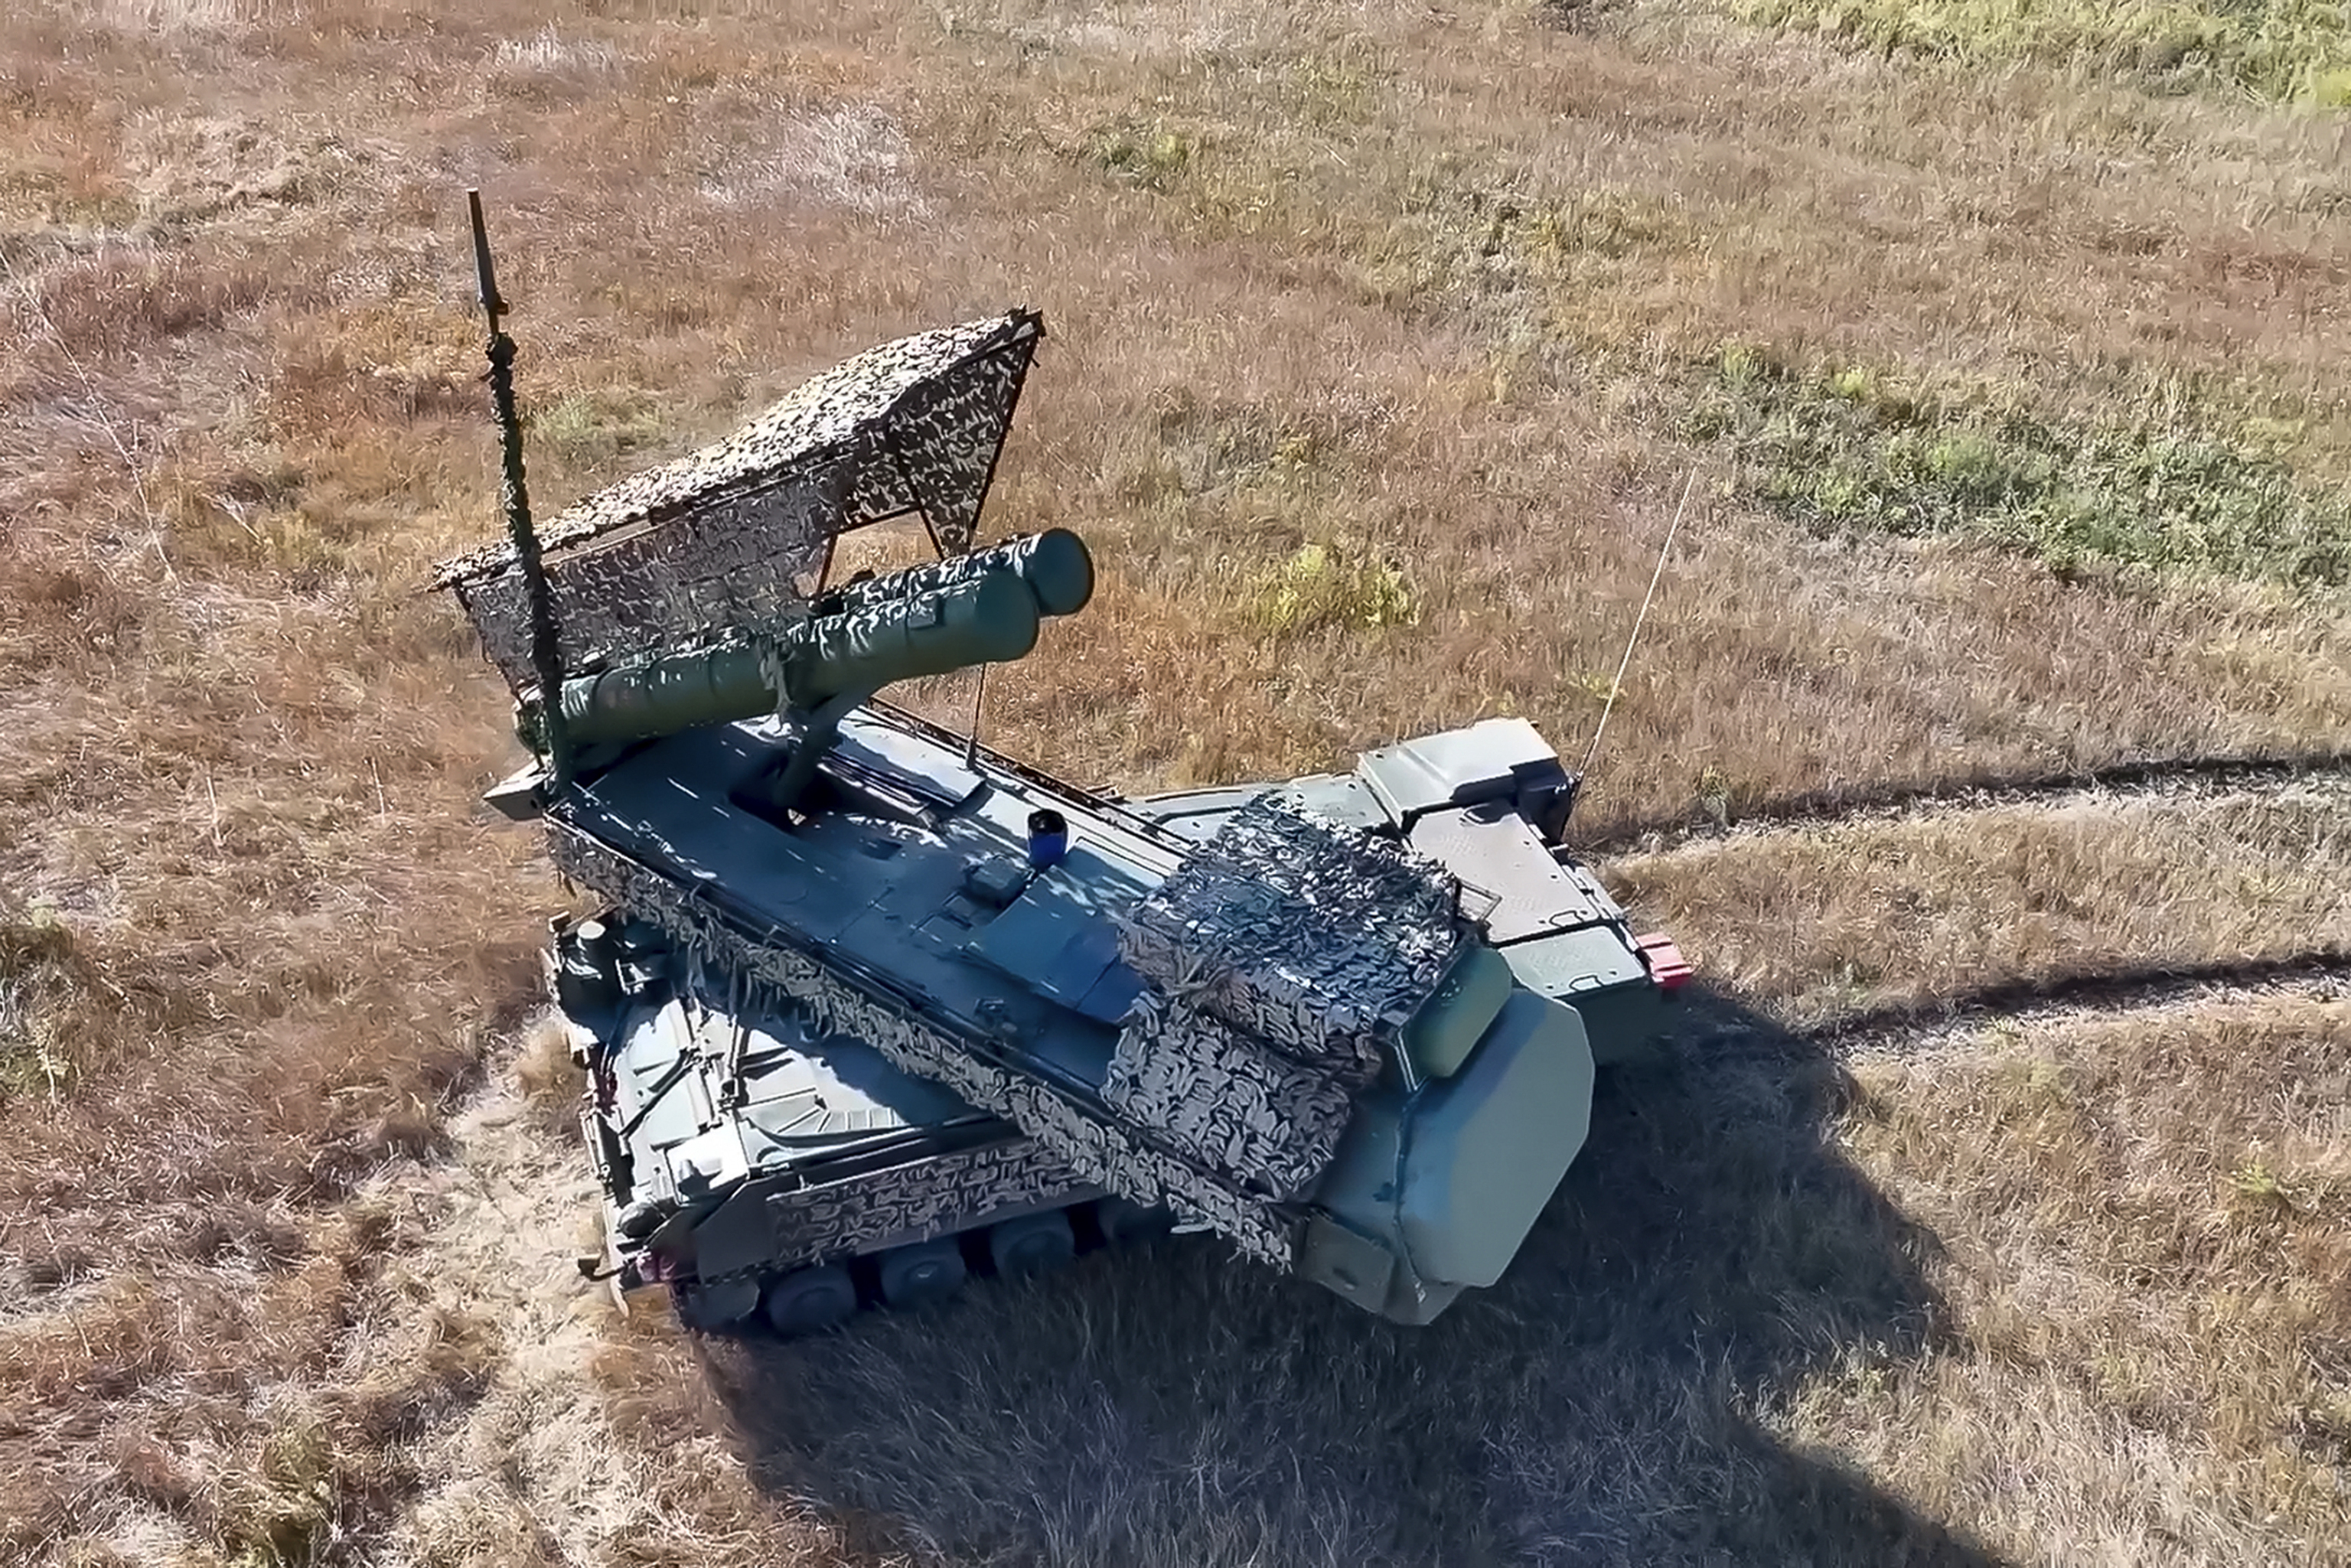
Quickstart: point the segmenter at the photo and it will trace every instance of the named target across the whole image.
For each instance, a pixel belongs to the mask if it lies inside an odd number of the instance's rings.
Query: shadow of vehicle
[[[1091,1258],[1043,1281],[980,1283],[951,1304],[912,1315],[870,1314],[839,1333],[809,1342],[701,1341],[700,1354],[757,1485],[817,1511],[875,1521],[920,1559],[1091,1563],[1985,1563],[1992,1558],[1841,1467],[1776,1439],[1771,1417],[1811,1381],[1924,1354],[1940,1313],[1917,1269],[1933,1246],[1838,1155],[1826,1133],[1846,1083],[1819,1049],[1719,997],[1698,996],[1681,1037],[1656,1061],[1604,1074],[1587,1146],[1501,1282],[1465,1297],[1431,1328],[1402,1330],[1238,1259],[1205,1235]]]

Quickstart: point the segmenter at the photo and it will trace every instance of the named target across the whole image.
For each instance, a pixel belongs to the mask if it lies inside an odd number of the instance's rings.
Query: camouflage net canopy
[[[775,630],[802,618],[840,533],[918,510],[943,557],[969,549],[1008,424],[1043,329],[1038,313],[1014,309],[1004,316],[919,332],[871,349],[810,380],[729,437],[588,496],[538,530],[561,666],[568,674],[710,641],[723,632]],[[479,632],[486,653],[517,695],[537,686],[528,603],[511,541],[502,540],[442,564],[432,586],[454,590]]]

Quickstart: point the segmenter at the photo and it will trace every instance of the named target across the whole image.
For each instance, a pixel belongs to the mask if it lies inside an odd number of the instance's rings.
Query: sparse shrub
[[[1199,148],[1197,137],[1156,121],[1123,117],[1088,131],[1081,143],[1084,160],[1122,183],[1156,191],[1167,191],[1189,169]]]
[[[2043,1112],[2072,1108],[2077,1102],[2071,1076],[2064,1063],[2043,1057],[2019,1057],[2003,1060],[1999,1070],[2020,1109]]]
[[[266,275],[235,264],[197,256],[109,247],[47,270],[29,291],[22,328],[28,341],[49,336],[83,358],[121,355],[214,328],[255,308],[274,291]]]
[[[506,1347],[495,1323],[436,1302],[421,1308],[408,1329],[404,1354],[371,1368],[356,1385],[334,1390],[329,1402],[341,1446],[357,1455],[376,1456],[422,1437],[434,1419],[473,1402],[483,1395]],[[368,1490],[398,1490],[405,1479],[397,1469],[371,1458],[364,1478]]]
[[[570,393],[524,415],[527,439],[546,444],[574,463],[601,463],[624,456],[659,439],[662,424],[647,395],[631,391],[608,390]]]
[[[1583,673],[1572,677],[1565,683],[1567,688],[1596,704],[1605,705],[1613,695],[1622,696],[1622,690],[1608,674],[1595,671]]]
[[[2259,1149],[2250,1152],[2230,1174],[2227,1184],[2233,1208],[2241,1217],[2250,1218],[2290,1214],[2300,1207],[2296,1195],[2282,1178]]]
[[[1734,785],[1729,777],[1718,766],[1709,764],[1702,768],[1697,784],[1696,796],[1701,808],[1708,817],[1719,824],[1728,824],[1733,801]]]
[[[1539,0],[1537,14],[1550,26],[1569,33],[1594,33],[1629,5],[1630,0]]]
[[[1207,406],[1183,387],[1168,387],[1155,393],[1147,422],[1134,432],[1130,449],[1117,465],[1123,494],[1137,503],[1245,489],[1277,505],[1326,481],[1331,466],[1362,446],[1384,418],[1377,407],[1352,403],[1340,393],[1308,410],[1254,402]]]
[[[319,1556],[337,1521],[339,1497],[336,1482],[337,1456],[331,1432],[314,1413],[305,1410],[280,1410],[272,1422],[251,1463],[223,1470],[214,1507],[216,1535],[235,1561],[262,1568],[311,1562]]]
[[[425,1159],[446,1152],[452,1142],[435,1107],[413,1095],[377,1116],[360,1132],[356,1147],[371,1159]]]
[[[1323,127],[1350,126],[1368,121],[1377,105],[1379,89],[1389,73],[1348,55],[1336,57],[1315,56],[1300,60],[1290,68],[1286,83],[1290,109],[1303,123]]]
[[[1277,632],[1307,632],[1332,627],[1361,630],[1416,623],[1418,612],[1410,585],[1398,566],[1351,546],[1309,541],[1275,567],[1253,578],[1249,602],[1252,617],[1260,626]]]
[[[558,1016],[550,1011],[533,1020],[528,1028],[515,1070],[517,1082],[528,1105],[531,1120],[551,1136],[565,1137],[576,1135],[580,1095],[587,1086],[586,1073],[571,1057],[564,1026]]]
[[[0,920],[0,1103],[27,1092],[58,1092],[74,1076],[78,1067],[62,1040],[58,1013],[87,981],[86,965],[76,950],[71,932],[47,907],[36,906],[22,919]]]
[[[230,497],[209,495],[182,486],[170,498],[171,540],[176,561],[193,566],[225,564],[260,568],[277,573],[294,591],[313,591],[347,571],[350,562],[348,542],[330,537],[315,505],[298,500],[288,505],[251,507]]]
[[[214,1543],[238,1568],[287,1568],[349,1559],[356,1534],[381,1522],[394,1501],[412,1495],[420,1478],[412,1445],[430,1424],[479,1397],[504,1346],[493,1325],[438,1304],[420,1308],[396,1343],[357,1379],[317,1391],[281,1386],[264,1391],[231,1461],[214,1469],[201,1501]]]
[[[559,102],[581,98],[603,89],[622,62],[618,49],[595,39],[565,37],[549,23],[529,37],[501,39],[485,61],[484,82],[500,94],[538,102]]]
[[[283,1268],[302,1260],[309,1252],[309,1239],[291,1217],[247,1200],[231,1200],[210,1207],[196,1218],[181,1243],[184,1254],[199,1263],[214,1264],[226,1260],[243,1267]]]
[[[1742,391],[1755,385],[1780,369],[1767,359],[1766,350],[1758,345],[1734,340],[1722,346],[1718,356],[1719,380],[1725,387],[1736,391]],[[1840,382],[1841,395],[1853,396],[1853,392],[1844,391]]]
[[[1364,281],[1374,297],[1387,302],[1451,303],[1530,292],[1560,281],[1644,265],[1684,238],[1683,220],[1672,206],[1651,191],[1599,184],[1557,194],[1545,190],[1538,177],[1441,159],[1410,171],[1402,184],[1400,210],[1393,227],[1366,246]]]

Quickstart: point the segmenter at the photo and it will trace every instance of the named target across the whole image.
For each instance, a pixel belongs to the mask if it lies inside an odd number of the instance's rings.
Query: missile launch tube
[[[850,691],[872,691],[893,682],[1024,657],[1037,643],[1041,617],[1038,599],[1020,576],[1002,568],[962,574],[943,589],[871,598],[857,611],[811,619],[763,643],[744,642],[576,678],[562,687],[561,710],[568,735],[575,746],[641,739],[757,716],[786,706],[810,707]]]
[[[965,577],[946,587],[914,592],[843,613],[804,622],[792,638],[782,640],[784,698],[793,706],[811,707],[847,692],[873,692],[893,682],[1021,658],[1035,647],[1043,614],[1029,585],[1010,570],[992,570]]]
[[[1042,614],[1054,617],[1074,613],[1089,601],[1095,580],[1090,553],[1081,539],[1068,528],[1054,528],[983,550],[907,569],[838,590],[840,608],[852,612],[891,599],[933,592],[991,570],[1011,570],[1028,585]]]

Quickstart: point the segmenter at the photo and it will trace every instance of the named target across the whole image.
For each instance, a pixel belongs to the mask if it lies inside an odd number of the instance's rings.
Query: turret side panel
[[[775,1244],[755,1266],[768,1268],[794,1266],[871,1251],[903,1239],[960,1228],[999,1212],[1070,1201],[1091,1189],[1050,1148],[1025,1140],[941,1155],[847,1180],[774,1194],[765,1199]]]

